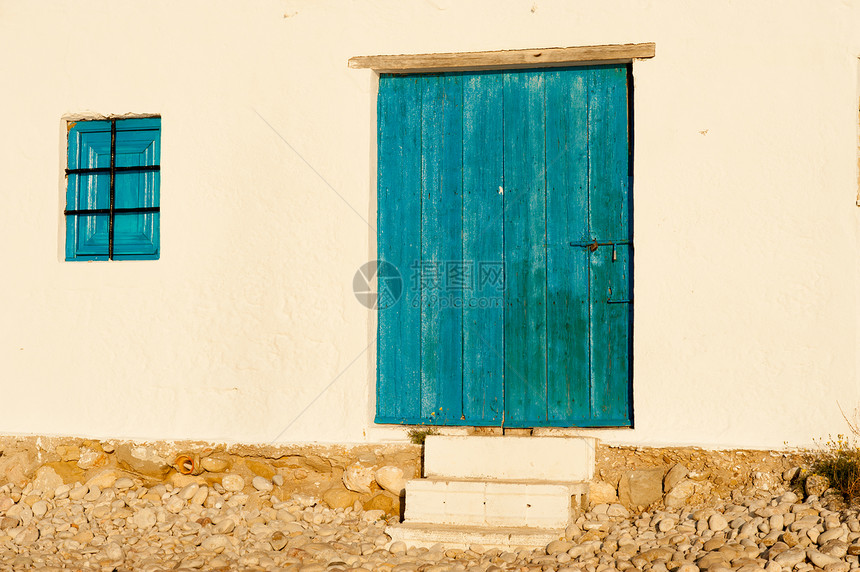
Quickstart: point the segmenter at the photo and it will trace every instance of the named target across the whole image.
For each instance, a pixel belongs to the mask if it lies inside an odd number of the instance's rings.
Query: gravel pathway
[[[382,511],[326,508],[310,496],[297,495],[283,502],[270,494],[270,483],[254,480],[252,487],[237,481],[206,487],[194,483],[178,489],[164,484],[148,488],[136,485],[130,478],[120,478],[110,487],[62,485],[46,493],[34,490],[32,483],[22,488],[5,484],[0,490],[0,570],[264,570],[336,571],[341,570],[427,571],[474,570],[489,572],[504,570],[606,572],[622,571],[685,572],[738,570],[742,572],[805,572],[809,571],[844,572],[860,568],[860,526],[856,511],[828,511],[814,496],[802,501],[792,492],[699,509],[684,508],[631,515],[622,505],[599,505],[577,519],[560,539],[539,550],[487,550],[477,545],[468,550],[412,548],[389,540]]]

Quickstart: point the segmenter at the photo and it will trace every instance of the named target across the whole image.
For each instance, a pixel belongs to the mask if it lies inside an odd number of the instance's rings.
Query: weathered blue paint
[[[504,247],[506,274],[505,309],[505,425],[512,421],[546,419],[547,388],[546,335],[546,176],[545,122],[546,110],[545,77],[543,72],[512,72],[505,74],[504,105]]]
[[[630,299],[632,253],[629,244],[593,249],[573,246],[569,243],[630,241],[627,96],[627,67],[609,65],[546,70],[380,76],[378,221],[379,257],[398,266],[405,280],[404,296],[396,305],[379,311],[377,423],[532,426],[621,426],[630,424],[630,361],[632,304],[607,302]],[[450,264],[460,263],[459,282],[452,283]],[[503,265],[503,280],[494,281]]]
[[[504,74],[497,72],[464,74],[463,211],[463,256],[465,267],[471,273],[470,288],[464,289],[463,334],[463,423],[473,425],[499,425],[503,422],[504,400],[504,227],[500,222],[504,220],[503,129]]]
[[[140,118],[136,119],[117,120],[116,129],[116,166],[121,167],[160,165],[161,118]],[[160,212],[146,213],[116,214],[114,233],[114,260],[158,258],[160,241]],[[117,173],[115,181],[115,202],[117,208],[160,207],[160,172],[133,172]]]
[[[110,167],[110,136],[111,127],[109,121],[76,122],[68,131],[67,165],[68,169],[83,168]],[[107,260],[109,215],[78,215],[66,217],[66,260]],[[103,209],[109,207],[109,174],[69,174],[67,182],[66,209]]]
[[[421,302],[421,417],[447,424],[458,422],[462,414],[462,309],[448,301],[462,298],[462,287],[456,276],[455,262],[463,260],[462,239],[463,204],[462,199],[462,152],[463,144],[462,121],[462,84],[460,75],[440,75],[426,78],[422,85],[422,163],[421,252],[422,270],[421,281],[423,296]]]
[[[546,72],[547,111],[546,130],[547,152],[546,167],[547,189],[547,368],[548,372],[547,421],[564,424],[589,419],[591,408],[589,374],[589,344],[587,338],[589,330],[588,264],[591,253],[582,248],[570,248],[569,240],[589,237],[588,216],[588,81],[593,69],[585,67],[561,71],[551,70]]]
[[[397,267],[404,281],[403,296],[397,303],[378,312],[377,381],[377,419],[381,422],[403,422],[420,417],[421,389],[421,308],[413,303],[415,293],[410,286],[411,265],[421,259],[421,105],[420,78],[381,76],[379,84],[378,113],[378,218],[377,222],[379,258]]]
[[[623,67],[597,67],[589,78],[589,120],[590,226],[593,236],[601,240],[630,239],[629,218],[627,104],[627,73]],[[601,247],[590,255],[591,325],[591,362],[592,418],[611,424],[629,419],[630,319],[633,305],[605,303],[611,299],[629,299],[630,266],[629,245],[616,246],[616,261],[612,260],[612,247]]]

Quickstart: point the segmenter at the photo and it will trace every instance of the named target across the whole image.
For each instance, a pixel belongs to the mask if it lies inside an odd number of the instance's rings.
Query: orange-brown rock
[[[383,510],[386,514],[391,516],[395,515],[399,515],[400,510],[399,499],[395,499],[390,493],[384,492],[375,495],[363,503],[364,510]]]
[[[352,506],[355,502],[361,498],[361,495],[353,491],[349,491],[343,486],[338,484],[327,491],[323,494],[323,501],[332,508],[344,508]]]
[[[76,482],[86,482],[85,474],[87,473],[78,467],[76,461],[72,460],[70,461],[58,461],[47,463],[43,466],[51,467],[60,477],[63,481],[64,484],[72,484]]]
[[[247,467],[254,475],[263,477],[270,480],[278,471],[270,464],[260,460],[246,459],[245,464]]]

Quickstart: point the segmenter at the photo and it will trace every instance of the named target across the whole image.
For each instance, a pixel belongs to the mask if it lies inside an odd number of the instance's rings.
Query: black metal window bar
[[[76,174],[110,173],[109,186],[109,209],[64,209],[64,215],[86,215],[109,214],[108,239],[108,259],[113,261],[114,225],[114,214],[137,213],[155,213],[160,212],[160,207],[149,207],[115,208],[115,174],[123,172],[160,171],[160,165],[117,167],[115,158],[116,154],[116,119],[111,119],[110,162],[110,167],[102,167],[65,169],[65,175]]]

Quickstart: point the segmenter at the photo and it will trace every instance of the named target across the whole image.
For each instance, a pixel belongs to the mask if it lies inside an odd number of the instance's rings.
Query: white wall
[[[356,267],[375,257],[373,163],[374,72],[347,69],[347,58],[357,55],[657,42],[656,58],[635,63],[635,429],[590,432],[613,443],[767,447],[802,445],[845,429],[838,406],[850,413],[858,403],[860,292],[857,190],[857,71],[860,52],[860,1],[627,2],[400,0],[228,2],[57,2],[0,1],[0,102],[4,111],[0,141],[0,260],[6,277],[0,290],[0,381],[3,398],[0,432],[257,442],[370,441],[402,437],[403,431],[373,426],[373,315],[354,299],[351,282]],[[159,113],[162,117],[162,258],[154,262],[70,263],[63,260],[65,118],[86,114]]]

